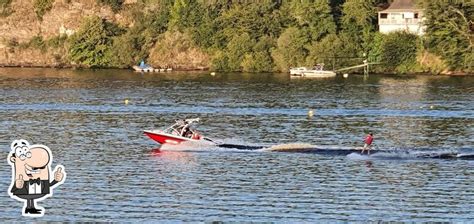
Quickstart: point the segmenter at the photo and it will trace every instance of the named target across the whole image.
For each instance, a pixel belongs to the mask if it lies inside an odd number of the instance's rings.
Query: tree
[[[332,33],[336,33],[336,26],[333,17],[331,13],[331,8],[328,0],[303,0],[301,1],[294,1],[290,3],[291,13],[297,22],[298,26],[302,29],[306,29],[310,36],[312,41],[318,41],[326,35]]]
[[[251,52],[252,48],[255,44],[253,40],[251,39],[249,34],[245,33],[244,33],[240,35],[235,35],[232,39],[228,44],[226,50],[226,52],[228,60],[228,66],[230,71],[240,71],[242,70],[241,65],[245,55]]]
[[[113,38],[113,44],[110,49],[111,55],[109,64],[115,67],[125,68],[135,64],[143,59],[145,59],[147,55],[142,52],[142,47],[144,44],[144,38],[132,34],[128,32],[127,33]]]
[[[189,32],[191,33],[194,40],[199,46],[206,48],[210,48],[214,46],[222,48],[227,43],[220,42],[218,37],[219,29],[219,25],[217,21],[216,21],[218,16],[216,13],[206,8],[203,12],[202,19],[199,25],[192,27],[188,28]]]
[[[123,33],[123,30],[113,23],[108,22],[104,19],[94,16],[96,17],[89,17],[85,19],[79,29],[69,40],[69,57],[73,62],[92,67],[105,67],[110,65],[112,55],[109,54],[111,45],[112,47],[112,38]]]
[[[223,50],[217,50],[214,54],[211,60],[211,68],[212,70],[221,71],[229,71],[230,69],[228,65],[229,60],[228,59],[227,54],[225,54]]]
[[[428,50],[442,56],[443,59],[446,60],[452,69],[456,69],[470,71],[474,71],[474,6],[471,1],[456,1],[452,0],[442,1],[432,1],[424,0],[421,5],[425,8],[426,18],[425,23],[426,27],[427,45]]]
[[[188,65],[192,68],[201,67],[209,67],[209,62],[208,55],[204,52],[198,47],[196,45],[188,33],[182,33],[178,31],[168,31],[163,34],[160,37],[153,48],[150,54],[149,60],[152,65],[162,67],[172,67],[176,68],[189,69]]]
[[[235,33],[248,33],[254,41],[263,36],[267,36],[276,37],[280,35],[283,25],[284,17],[276,8],[276,3],[268,3],[250,4],[235,4],[228,10],[223,12],[221,16],[218,19],[220,26],[220,28],[227,40],[231,40]]]
[[[343,4],[345,0],[331,0],[330,3],[332,15],[337,26],[337,27],[339,31],[340,25],[340,20],[342,16],[342,4]]]
[[[171,7],[169,25],[170,29],[175,29],[182,32],[187,28],[194,27],[200,25],[202,18],[202,13],[204,10],[200,3],[196,0],[176,0],[172,8]]]
[[[341,56],[345,56],[343,50],[343,43],[336,34],[329,34],[319,42],[314,42],[309,49],[309,54],[306,60],[306,64],[310,65],[314,65],[318,63],[324,63],[327,68],[337,68],[340,64],[342,60],[337,58],[337,57]]]
[[[342,21],[342,32],[347,33],[351,40],[350,42],[355,44],[353,51],[357,52],[358,55],[361,56],[365,53],[367,53],[370,48],[370,42],[372,41],[373,33],[375,29],[374,24],[375,24],[376,12],[374,6],[374,0],[348,0],[343,4],[342,14],[343,12]]]
[[[141,5],[139,10],[135,10],[131,12],[134,19],[135,17],[134,25],[127,29],[126,33],[113,38],[113,45],[111,48],[111,65],[115,67],[129,67],[136,64],[142,60],[146,60],[159,35],[163,33],[167,30],[169,15],[169,11],[167,5],[161,5],[161,6],[150,11],[143,11]]]
[[[383,50],[383,46],[382,46],[386,37],[385,35],[379,32],[375,32],[371,42],[369,46],[369,50],[368,57],[367,57],[369,62],[380,62],[382,59]]]
[[[247,72],[271,72],[273,68],[273,65],[271,55],[266,52],[255,52],[250,54],[246,54],[242,62],[242,71]]]
[[[276,69],[280,71],[288,71],[290,67],[299,66],[303,65],[305,63],[305,59],[309,51],[306,48],[310,41],[309,37],[302,31],[295,27],[290,27],[285,30],[277,40],[277,47],[272,52],[272,57],[276,65]]]
[[[343,30],[344,29],[348,31],[359,32],[363,29],[373,29],[373,24],[375,23],[376,13],[374,6],[374,0],[347,0],[343,5],[342,14],[343,12],[342,21]]]
[[[253,48],[252,52],[245,55],[241,65],[243,71],[248,72],[272,72],[274,65],[271,55],[271,50],[275,44],[273,38],[269,36],[264,36],[257,42]]]
[[[396,32],[385,35],[381,46],[382,52],[381,57],[381,61],[385,67],[391,71],[404,72],[408,72],[412,70],[416,64],[417,49],[418,41],[418,37],[414,34],[409,33],[405,32]]]

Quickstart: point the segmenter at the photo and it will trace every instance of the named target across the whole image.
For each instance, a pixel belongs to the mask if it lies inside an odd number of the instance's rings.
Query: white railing
[[[379,25],[416,25],[420,24],[421,20],[419,19],[379,19]]]

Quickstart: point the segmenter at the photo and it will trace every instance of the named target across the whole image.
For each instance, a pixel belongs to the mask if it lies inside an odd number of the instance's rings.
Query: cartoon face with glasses
[[[14,142],[12,147],[16,148],[15,149],[15,155],[17,155],[19,159],[20,159],[23,161],[27,158],[31,158],[31,153],[29,149],[29,143],[25,141],[20,141],[22,140],[15,142]]]
[[[58,165],[55,169],[53,179],[50,183],[50,175],[52,156],[50,149],[46,146],[42,145],[34,145],[30,146],[26,140],[14,140],[11,145],[11,152],[8,161],[12,167],[12,181],[9,192],[11,197],[21,201],[26,202],[23,211],[23,215],[28,216],[42,216],[44,213],[44,209],[37,209],[35,200],[43,200],[52,195],[52,189],[65,181],[64,180],[66,174],[63,172],[64,168],[62,165]]]

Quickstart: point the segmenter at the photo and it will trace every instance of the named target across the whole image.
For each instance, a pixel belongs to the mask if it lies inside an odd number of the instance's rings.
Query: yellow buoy
[[[130,100],[126,99],[124,101],[125,105],[128,105],[129,101]]]
[[[308,112],[308,117],[313,117],[314,113],[314,112],[311,108]]]
[[[434,109],[434,106],[432,105],[431,104],[430,109]]]

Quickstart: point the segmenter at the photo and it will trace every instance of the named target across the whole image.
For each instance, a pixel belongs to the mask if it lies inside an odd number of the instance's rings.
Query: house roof
[[[407,12],[418,11],[419,9],[417,8],[415,3],[414,0],[394,0],[392,4],[386,9],[380,12]]]

